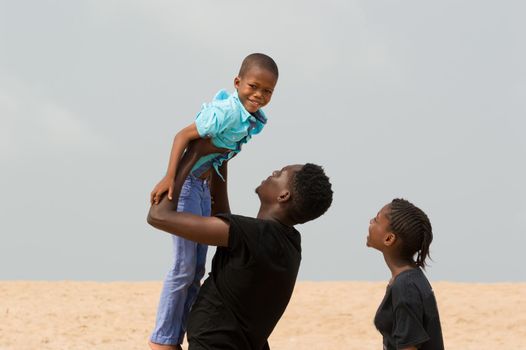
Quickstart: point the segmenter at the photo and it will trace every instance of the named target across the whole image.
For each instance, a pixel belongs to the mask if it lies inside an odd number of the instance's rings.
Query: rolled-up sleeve
[[[197,115],[195,121],[196,128],[201,138],[210,138],[215,137],[221,132],[222,128],[225,118],[225,114],[223,110],[215,106],[209,106],[204,106],[201,111]]]

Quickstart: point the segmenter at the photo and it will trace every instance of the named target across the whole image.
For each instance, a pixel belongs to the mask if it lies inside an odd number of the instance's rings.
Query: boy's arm
[[[179,162],[184,151],[187,147],[190,141],[200,138],[195,122],[191,124],[179,131],[174,138],[170,155],[167,172],[165,176],[155,187],[151,193],[151,204],[158,203],[163,193],[168,190],[168,198],[173,199],[173,183],[176,175]]]
[[[173,210],[176,211],[177,207],[178,199],[180,195],[181,189],[186,179],[194,165],[200,158],[206,155],[214,153],[226,153],[231,150],[215,147],[210,139],[204,139],[200,138],[190,142],[183,156],[179,162],[176,176],[173,182],[173,197],[168,199],[173,203]],[[214,170],[212,172],[213,176],[217,176],[221,182],[221,180]]]
[[[177,213],[177,205],[180,192],[185,179],[196,160],[204,155],[212,153],[223,153],[228,150],[218,148],[213,145],[210,139],[200,139],[191,142],[188,147],[184,155],[180,160],[173,187],[173,199],[169,200],[166,196],[160,200],[159,205],[152,205],[149,212],[147,220],[150,225],[167,232],[200,243],[218,246],[228,246],[228,240],[229,224],[218,218],[214,217],[204,217],[186,213]],[[224,203],[225,198],[228,207],[228,199],[220,191],[219,198],[220,202]],[[220,182],[223,181],[213,172]],[[227,173],[222,171],[224,177]],[[226,195],[226,184],[224,188]]]

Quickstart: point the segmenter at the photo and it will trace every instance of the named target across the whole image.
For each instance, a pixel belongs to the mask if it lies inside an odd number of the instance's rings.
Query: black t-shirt
[[[269,348],[267,340],[285,310],[293,291],[301,259],[301,238],[299,232],[292,227],[286,226],[274,221],[257,219],[234,215],[220,215],[230,223],[228,247],[218,247],[214,256],[210,276],[206,279],[192,308],[188,323],[188,331],[189,349],[224,349],[257,350]]]
[[[387,287],[386,293],[376,313],[374,321],[376,327],[383,337],[384,350],[398,349],[410,346],[416,346],[420,349],[429,350],[443,350],[444,348],[440,321],[435,297],[432,288],[424,274],[418,267],[401,273],[397,276],[392,285]]]

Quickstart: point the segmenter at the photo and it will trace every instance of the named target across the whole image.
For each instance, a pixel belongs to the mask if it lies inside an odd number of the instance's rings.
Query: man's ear
[[[390,232],[388,232],[384,237],[383,242],[385,246],[390,246],[394,245],[397,239],[397,237],[394,233]]]
[[[278,197],[278,201],[279,203],[283,203],[288,201],[292,198],[289,190],[283,190],[279,195]]]
[[[237,90],[239,87],[240,81],[240,77],[238,76],[236,76],[234,80],[234,85]]]

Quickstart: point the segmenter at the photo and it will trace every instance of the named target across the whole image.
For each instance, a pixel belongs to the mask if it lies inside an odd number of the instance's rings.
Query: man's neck
[[[283,211],[278,209],[279,208],[261,206],[258,212],[257,217],[259,219],[275,221],[287,226],[294,226],[295,224],[289,217],[283,214]]]

